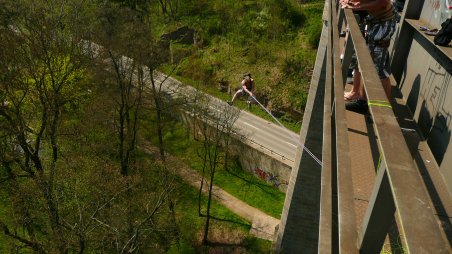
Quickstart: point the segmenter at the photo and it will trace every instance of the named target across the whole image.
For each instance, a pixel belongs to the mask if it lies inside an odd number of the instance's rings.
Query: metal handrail
[[[327,254],[332,253],[333,239],[333,224],[332,211],[333,207],[332,200],[333,193],[332,188],[333,153],[332,148],[333,144],[332,135],[332,123],[331,119],[332,113],[332,82],[328,82],[333,79],[332,72],[332,49],[331,45],[332,29],[327,29],[332,22],[331,11],[331,2],[325,5],[326,12],[326,17],[323,17],[324,27],[322,28],[328,31],[327,41],[326,72],[324,99],[323,126],[322,159],[321,190],[320,200],[319,227],[318,253],[323,253]],[[317,50],[324,50],[322,47]]]
[[[350,157],[354,155],[349,153],[343,96],[344,70],[349,61],[345,61],[342,67],[339,58],[339,40],[338,29],[342,27],[342,21],[348,24],[350,35],[346,47],[353,48],[356,54],[368,100],[389,103],[376,71],[365,41],[361,34],[358,24],[352,11],[339,9],[337,0],[327,0],[329,8],[328,20],[329,38],[327,66],[327,82],[334,82],[334,110],[329,111],[328,106],[329,95],[326,90],[324,118],[324,131],[331,133],[330,140],[324,140],[323,146],[336,142],[333,152],[324,147],[324,164],[323,171],[331,170],[331,165],[336,165],[337,169],[338,238],[337,249],[342,253],[376,253],[380,251],[384,242],[388,229],[394,218],[394,213],[397,217],[399,229],[404,248],[408,253],[450,253],[450,247],[442,230],[435,217],[431,200],[426,190],[421,176],[414,162],[392,109],[388,107],[369,105],[369,110],[372,116],[380,150],[382,162],[374,184],[374,189],[359,234],[357,230],[353,201],[353,188],[351,178]],[[333,183],[328,183],[328,178],[335,180],[326,172],[322,172],[322,191],[320,221],[325,220],[332,205],[323,195],[334,191],[323,188],[330,188]],[[319,253],[331,252],[335,249],[334,243],[330,237],[319,236]],[[337,162],[325,163],[325,156],[330,157],[329,152],[336,153]],[[319,234],[333,231],[326,229],[320,224]],[[334,121],[326,116],[331,112]],[[351,55],[346,55],[343,59],[349,59]],[[346,54],[351,54],[351,50],[346,50]],[[327,127],[333,122],[333,128]],[[324,134],[325,139],[329,134]]]
[[[356,243],[353,239],[357,239],[356,215],[355,213],[352,174],[351,163],[350,155],[351,156],[348,139],[345,107],[345,103],[343,99],[344,89],[344,79],[342,75],[342,69],[340,61],[339,32],[335,25],[332,25],[332,46],[333,56],[334,98],[335,104],[333,115],[335,121],[336,149],[337,180],[338,212],[338,231],[339,253],[358,253],[358,249]],[[338,24],[337,8],[331,8],[332,24]]]

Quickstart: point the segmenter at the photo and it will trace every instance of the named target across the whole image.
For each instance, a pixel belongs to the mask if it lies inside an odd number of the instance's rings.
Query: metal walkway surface
[[[356,224],[361,225],[365,216],[366,210],[371,199],[376,174],[380,161],[380,156],[377,141],[378,138],[374,131],[372,119],[370,115],[346,111],[347,124],[348,128],[348,136],[351,160],[352,177],[354,196],[354,207],[356,215]],[[417,132],[419,132],[410,112],[406,106],[406,102],[398,95],[395,87],[393,92],[395,99],[391,99],[391,103],[409,148],[419,170],[423,175],[428,192],[434,197],[432,200],[437,212],[435,216],[440,224],[445,225],[445,232],[449,237],[452,235],[451,222],[452,206],[451,197],[437,168],[433,163],[434,158],[427,147],[426,141],[421,139]],[[398,227],[398,221],[394,221],[387,235],[383,251],[395,253],[403,251],[403,247],[400,241],[400,233]],[[347,90],[351,89],[351,86],[347,85]],[[423,167],[424,163],[428,166]]]
[[[370,142],[376,138],[372,128],[370,116],[365,115],[349,111],[346,112],[348,131],[348,136],[350,152],[351,166],[354,195],[354,199],[356,218],[356,224],[361,225],[368,204],[371,196],[375,178],[378,161],[378,147],[376,147],[376,143],[373,144]]]
[[[297,154],[288,188],[275,245],[278,253],[297,253],[301,251],[312,253],[380,253],[389,243],[391,253],[452,253],[451,199],[444,177],[450,173],[450,167],[446,168],[452,157],[444,157],[450,141],[450,128],[443,127],[442,132],[434,129],[436,123],[450,115],[446,108],[438,114],[424,105],[437,99],[438,105],[451,106],[438,99],[444,100],[450,81],[450,64],[452,56],[447,55],[448,51],[436,49],[432,41],[419,37],[417,23],[404,22],[405,18],[418,19],[424,1],[407,0],[399,23],[401,27],[394,39],[394,58],[399,60],[392,63],[394,78],[398,84],[392,95],[387,97],[353,11],[349,9],[342,9],[338,0],[329,0],[325,2],[322,33],[307,104],[311,110],[307,110],[300,135],[301,139],[322,155],[322,166],[320,171],[317,165],[311,165],[307,155],[300,150]],[[369,107],[368,115],[346,111],[344,103],[344,83],[354,52],[358,63]],[[347,26],[349,33],[347,42],[340,41],[340,34]],[[432,82],[440,82],[446,89],[433,89]],[[409,101],[413,114],[406,105],[404,99]],[[432,78],[431,73],[439,70],[436,78]],[[420,65],[414,67],[410,57]],[[417,128],[418,121],[424,129]],[[446,58],[437,55],[446,53]],[[404,107],[406,114],[400,113]]]

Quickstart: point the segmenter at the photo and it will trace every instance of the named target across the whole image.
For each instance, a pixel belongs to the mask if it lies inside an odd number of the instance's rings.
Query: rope
[[[251,96],[260,106],[263,109],[278,123],[280,127],[281,127],[289,133],[291,138],[302,147],[304,151],[306,151],[322,168],[322,161],[315,156],[311,151],[298,140],[298,138],[294,137],[293,133],[289,130],[283,125],[281,123],[270,111],[259,102],[255,96],[250,94],[250,98]]]

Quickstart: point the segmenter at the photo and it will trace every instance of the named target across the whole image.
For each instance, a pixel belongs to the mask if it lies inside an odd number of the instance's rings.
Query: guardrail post
[[[386,169],[386,164],[382,161],[375,180],[375,183],[371,198],[365,214],[359,239],[360,253],[380,253],[389,229],[394,221],[394,214],[396,210]]]
[[[346,79],[349,68],[354,50],[353,47],[354,49],[353,41],[349,35],[349,37],[345,45],[344,55],[342,61],[342,76],[344,77],[344,81],[346,81]]]
[[[338,31],[341,31],[342,28],[345,15],[344,16],[344,11],[339,5],[337,9],[338,17],[337,15],[338,20],[337,23],[337,27]]]

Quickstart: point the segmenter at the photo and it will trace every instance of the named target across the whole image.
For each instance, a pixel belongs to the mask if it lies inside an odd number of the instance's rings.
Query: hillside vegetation
[[[312,1],[302,4],[294,0],[237,1],[217,0],[210,1],[198,1],[182,4],[177,16],[172,19],[169,16],[164,28],[166,32],[173,31],[185,26],[194,29],[194,45],[190,45],[179,43],[175,39],[171,45],[171,60],[176,70],[174,74],[186,78],[186,82],[226,100],[230,99],[229,94],[222,94],[218,91],[219,84],[228,85],[234,91],[238,88],[242,73],[251,72],[256,82],[256,91],[258,99],[271,109],[276,111],[281,110],[287,113],[285,120],[300,123],[302,111],[305,105],[316,51],[321,31],[321,24],[320,20],[323,8],[323,1]]]
[[[249,232],[251,225],[214,200],[210,191],[205,195],[185,182],[170,164],[170,154],[178,156],[177,163],[185,163],[203,176],[202,184],[217,185],[251,205],[278,218],[285,195],[272,186],[242,171],[228,146],[232,125],[238,114],[237,108],[226,106],[219,116],[210,112],[207,97],[200,94],[193,100],[170,98],[153,78],[154,70],[162,70],[221,98],[228,99],[229,95],[218,90],[218,80],[236,86],[241,73],[248,70],[255,75],[259,97],[265,99],[271,108],[299,111],[304,104],[318,36],[321,4],[314,2],[302,5],[295,1],[271,1],[161,0],[157,1],[133,0],[89,1],[81,0],[0,0],[0,253],[269,253],[271,243],[251,236]],[[194,113],[193,124],[201,134],[183,124],[179,112],[183,109]],[[172,38],[172,32],[181,30],[193,34],[191,43]],[[205,121],[198,121],[197,116],[207,117],[217,126],[210,132]],[[287,117],[290,121],[299,122],[301,118]]]

